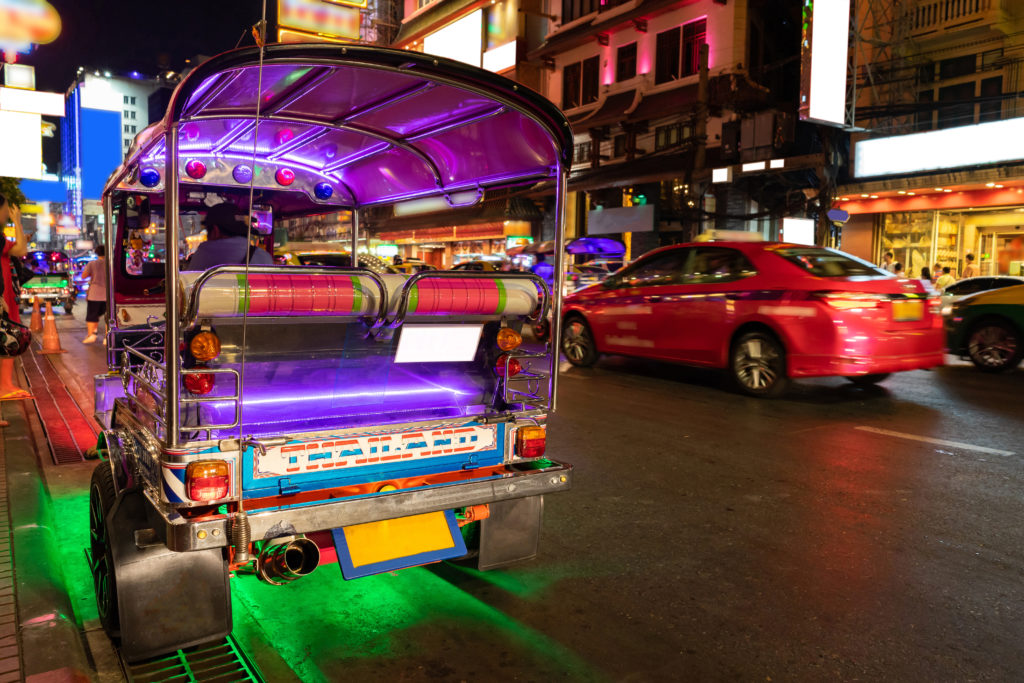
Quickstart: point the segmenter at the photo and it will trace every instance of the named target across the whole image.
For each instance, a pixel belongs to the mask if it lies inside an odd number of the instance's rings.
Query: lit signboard
[[[0,0],[0,13],[5,18],[0,23],[0,43],[21,45],[26,44],[47,44],[53,42],[61,33],[61,19],[55,8],[44,0]]]
[[[815,223],[814,219],[804,218],[784,217],[780,239],[785,242],[798,244],[815,245]]]
[[[0,156],[0,176],[17,178],[40,179],[42,175],[41,115],[36,114],[8,111],[0,111],[0,148],[4,152]]]
[[[1024,159],[1024,117],[905,135],[864,140],[854,143],[854,177],[864,177],[903,174],[973,165],[991,164]]]
[[[15,88],[0,87],[0,110],[38,114],[50,116],[63,117],[65,113],[64,97],[59,93],[53,93]]]
[[[481,10],[477,10],[446,26],[424,38],[424,52],[480,67],[482,63],[482,20],[483,14]]]
[[[301,32],[288,29],[279,28],[277,35],[277,42],[282,43],[301,43],[320,42],[350,44],[352,39],[339,38]]]
[[[799,112],[801,119],[844,127],[846,114],[846,92],[850,2],[846,0],[804,0],[803,9],[801,51],[801,80]]]
[[[358,7],[324,2],[320,0],[278,0],[278,26],[312,34],[320,34],[327,37],[337,37],[357,40],[360,36],[360,12]]]

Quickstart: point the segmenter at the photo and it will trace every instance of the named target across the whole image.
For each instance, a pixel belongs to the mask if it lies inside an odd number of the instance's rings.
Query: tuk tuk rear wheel
[[[120,625],[114,563],[110,540],[106,524],[107,517],[116,499],[116,489],[110,463],[101,460],[93,471],[90,485],[89,506],[90,538],[90,568],[93,579],[94,589],[100,621],[108,636],[114,639],[120,637]]]

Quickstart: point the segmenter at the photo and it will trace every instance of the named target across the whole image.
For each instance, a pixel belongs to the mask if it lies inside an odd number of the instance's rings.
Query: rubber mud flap
[[[232,622],[227,560],[223,547],[185,553],[172,551],[150,531],[154,528],[147,518],[147,503],[140,493],[125,493],[114,506],[107,521],[112,547],[119,607],[122,655],[129,661],[137,661],[227,636],[231,630]],[[136,543],[136,531],[142,531]]]
[[[538,552],[543,506],[543,495],[490,503],[490,515],[481,521],[478,561],[477,565],[480,570],[494,569],[534,558]]]

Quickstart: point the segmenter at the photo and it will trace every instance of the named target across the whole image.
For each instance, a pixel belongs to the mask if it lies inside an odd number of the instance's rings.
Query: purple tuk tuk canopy
[[[177,125],[178,171],[183,193],[189,183],[228,187],[285,190],[303,193],[311,204],[353,207],[443,195],[455,206],[477,201],[486,188],[546,180],[571,163],[572,135],[567,120],[551,102],[508,79],[452,61],[418,53],[377,47],[322,45],[268,45],[261,66],[258,48],[237,50],[215,57],[194,70],[176,89],[165,117],[139,134],[124,164],[112,175],[106,190],[163,191],[167,131]]]

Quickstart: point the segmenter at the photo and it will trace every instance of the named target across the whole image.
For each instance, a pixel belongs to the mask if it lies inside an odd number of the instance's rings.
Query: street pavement
[[[898,374],[879,387],[860,389],[840,379],[803,380],[779,400],[758,400],[738,395],[714,372],[620,358],[604,358],[593,370],[567,369],[561,381],[558,413],[550,422],[548,456],[576,464],[574,490],[547,498],[540,556],[531,563],[486,574],[448,563],[346,582],[332,564],[289,586],[273,587],[246,576],[233,579],[235,635],[269,681],[482,680],[676,681],[681,680],[1015,680],[1023,669],[1024,533],[1021,529],[1024,450],[1021,425],[1024,370],[993,377],[953,358],[947,368]],[[98,680],[120,680],[115,659],[98,626],[82,548],[87,542],[87,486],[92,464],[44,466],[68,596]],[[77,400],[86,401],[88,377],[104,368],[103,349],[79,345],[79,322],[64,320],[62,365]]]

